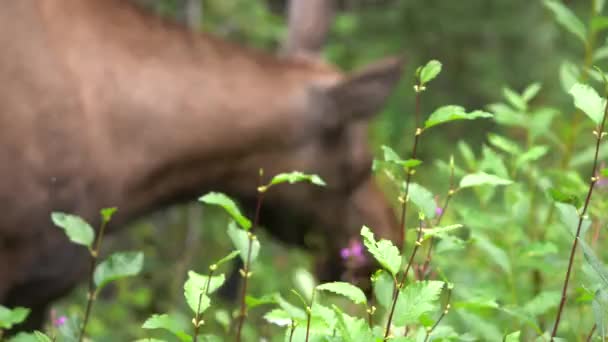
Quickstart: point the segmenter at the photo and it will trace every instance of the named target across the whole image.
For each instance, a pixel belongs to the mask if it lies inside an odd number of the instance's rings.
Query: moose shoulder
[[[400,78],[402,61],[388,58],[348,76],[316,58],[325,32],[306,32],[305,26],[326,30],[331,16],[325,0],[292,1],[289,40],[284,56],[274,56],[226,42],[205,34],[196,34],[146,13],[125,0],[75,0],[53,1],[22,0],[6,2],[0,12],[0,130],[0,202],[4,210],[0,220],[0,304],[32,307],[34,326],[41,323],[47,304],[75,286],[87,265],[85,250],[70,244],[60,231],[50,225],[51,211],[73,212],[94,223],[101,207],[118,206],[113,230],[150,211],[214,190],[226,192],[248,204],[255,195],[259,167],[269,175],[294,170],[320,174],[329,185],[325,188],[302,185],[277,188],[267,195],[262,222],[272,233],[287,240],[286,229],[299,233],[312,228],[324,231],[327,246],[318,258],[318,275],[325,279],[338,278],[342,270],[338,250],[357,234],[363,223],[373,227],[380,236],[396,239],[398,235],[393,211],[370,177],[371,158],[367,143],[367,120],[378,111]],[[302,20],[322,20],[316,25],[304,25]],[[293,13],[319,13],[315,15],[299,16]]]

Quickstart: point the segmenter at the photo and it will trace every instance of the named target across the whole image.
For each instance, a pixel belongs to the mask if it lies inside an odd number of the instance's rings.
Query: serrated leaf
[[[424,85],[433,79],[441,72],[442,66],[441,62],[440,62],[436,60],[430,60],[420,71],[420,85]]]
[[[240,257],[244,263],[247,263],[247,259],[249,250],[249,237],[248,232],[242,229],[239,229],[233,221],[231,221],[228,226],[227,232],[234,246],[239,252]],[[250,262],[253,263],[257,258],[259,253],[260,247],[260,243],[257,238],[252,241],[251,245],[251,249]]]
[[[357,304],[367,304],[367,299],[364,293],[361,289],[356,286],[346,282],[332,282],[328,283],[322,284],[316,287],[317,290],[324,291],[329,291],[334,293],[345,297]]]
[[[443,237],[447,235],[447,234],[457,230],[464,226],[461,224],[453,224],[455,225],[451,225],[442,227],[436,227],[428,229],[427,228],[423,229],[423,239],[426,240],[432,237]]]
[[[432,193],[428,190],[422,186],[416,183],[410,183],[408,196],[411,201],[424,213],[425,217],[431,219],[436,216],[436,212],[437,206],[434,198]]]
[[[191,337],[186,333],[183,330],[177,320],[167,314],[154,314],[146,320],[142,326],[143,329],[161,329],[166,330],[175,335],[181,341],[191,341]]]
[[[0,304],[0,329],[11,329],[14,325],[22,323],[26,319],[30,312],[30,309],[22,307],[17,307],[10,309]]]
[[[53,212],[51,216],[53,223],[60,228],[64,230],[70,241],[91,248],[94,238],[94,229],[85,221],[81,217],[61,212]]]
[[[243,229],[247,230],[251,228],[251,221],[243,215],[239,209],[234,201],[223,193],[211,192],[199,198],[199,201],[207,204],[221,206]]]
[[[94,279],[96,286],[96,291],[99,291],[110,282],[123,278],[139,274],[143,267],[144,260],[144,256],[142,252],[118,252],[120,253],[115,253],[101,263],[95,268],[94,275]]]
[[[581,110],[598,125],[600,124],[606,107],[606,99],[600,97],[594,89],[588,85],[577,83],[572,86],[569,92],[574,98],[574,105]]]
[[[545,6],[553,12],[558,23],[562,26],[568,31],[573,34],[577,37],[584,43],[586,42],[586,29],[584,25],[580,19],[567,7],[559,1],[555,0],[544,0],[543,2]]]
[[[562,222],[565,225],[572,237],[575,237],[577,231],[580,218],[577,209],[573,205],[564,203],[558,203],[554,203],[557,208]],[[584,218],[581,227],[580,236],[582,237],[586,236],[587,231],[591,225],[591,220]]]
[[[363,242],[367,249],[378,262],[394,276],[398,273],[402,259],[396,246],[394,246],[392,242],[383,239],[379,241],[375,241],[374,235],[367,226],[363,226],[361,230],[361,235],[363,238]]]
[[[385,145],[381,146],[384,156],[384,161],[398,165],[404,168],[413,168],[421,164],[422,161],[415,159],[409,159],[405,160],[401,159],[399,155],[391,148]]]
[[[595,271],[596,273],[603,282],[604,283],[603,287],[608,287],[608,271],[605,266],[595,254],[593,250],[583,239],[579,237],[577,242],[580,244],[586,260],[589,264]]]
[[[398,326],[402,326],[413,323],[416,323],[423,314],[436,311],[438,306],[438,300],[445,282],[440,281],[416,281],[401,290],[397,303],[394,315],[394,323]]]
[[[225,276],[222,274],[209,278],[209,276],[199,274],[193,271],[188,271],[188,278],[184,284],[184,296],[188,305],[195,314],[204,312],[210,305],[210,299],[208,296],[222,286],[225,281]]]
[[[477,110],[469,113],[468,114],[462,106],[448,105],[439,108],[433,112],[425,122],[424,128],[427,129],[434,126],[448,122],[452,121],[461,120],[472,120],[480,118],[490,118],[494,116],[489,113]]]
[[[511,180],[501,178],[497,176],[485,173],[486,172],[478,172],[476,173],[467,175],[461,179],[459,186],[462,188],[481,186],[483,185],[496,186],[509,185],[513,183]]]
[[[214,264],[218,267],[223,264],[229,261],[230,261],[239,255],[241,253],[237,250],[236,250],[234,251],[233,251],[216,262]]]
[[[308,182],[317,185],[322,186],[326,186],[326,183],[318,175],[314,174],[307,174],[297,171],[293,171],[288,173],[281,173],[274,176],[268,185],[274,185],[283,183],[288,182],[286,183],[292,184],[300,182]]]
[[[336,324],[339,334],[345,342],[374,341],[373,336],[371,331],[367,323],[362,319],[352,317],[342,312],[338,307],[334,305],[333,307],[337,320],[337,324]]]

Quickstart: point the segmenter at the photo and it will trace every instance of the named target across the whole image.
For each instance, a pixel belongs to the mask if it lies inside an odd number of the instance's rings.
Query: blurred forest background
[[[441,105],[460,104],[469,109],[482,108],[501,99],[505,85],[520,92],[532,82],[539,82],[544,89],[534,101],[571,108],[571,99],[562,88],[560,74],[564,61],[580,64],[583,58],[582,45],[556,25],[553,15],[539,1],[521,0],[473,0],[461,1],[439,0],[342,0],[324,52],[327,59],[349,71],[381,57],[399,54],[406,56],[408,62],[402,82],[372,127],[372,143],[377,153],[380,144],[389,145],[403,155],[409,154],[414,128],[414,99],[412,87],[415,68],[433,58],[443,62],[443,71],[423,97],[422,112],[428,114]],[[145,273],[136,279],[120,282],[103,296],[107,299],[97,302],[89,331],[96,341],[125,341],[145,336],[140,324],[153,312],[167,312],[184,317],[185,324],[189,324],[182,296],[182,286],[188,269],[204,272],[211,261],[225,254],[231,247],[225,233],[226,218],[215,210],[195,203],[178,207],[137,222],[131,230],[112,238],[111,249],[140,249],[146,253]],[[278,49],[286,32],[284,0],[137,0],[141,4],[162,15],[184,23],[194,30],[206,31],[233,41],[270,51]],[[255,270],[258,275],[273,274],[275,278],[253,279],[251,293],[268,293],[291,288],[299,270],[311,268],[306,252],[280,245],[262,233],[261,239],[264,252]],[[464,139],[478,153],[489,129],[497,130],[493,121],[456,123],[425,136],[420,155],[422,160],[447,159],[456,152],[455,143]],[[84,287],[56,305],[57,313],[81,312],[86,292]],[[417,181],[437,193],[444,193],[447,186],[447,177],[431,178],[435,173],[417,175]],[[211,329],[223,330],[227,324],[230,305],[206,320]],[[566,1],[567,5],[583,18],[590,9],[588,1]],[[252,316],[252,322],[261,321],[261,316]],[[271,329],[268,324],[260,324],[261,329]]]

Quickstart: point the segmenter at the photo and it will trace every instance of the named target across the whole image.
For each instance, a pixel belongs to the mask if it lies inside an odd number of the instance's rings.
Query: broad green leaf
[[[277,303],[281,309],[288,313],[289,317],[296,319],[304,320],[307,316],[304,310],[292,304],[287,301],[281,296],[277,294],[275,297]]]
[[[416,159],[412,159],[402,160],[396,152],[391,148],[385,145],[381,145],[384,155],[384,161],[399,165],[404,168],[412,168],[419,165],[423,162]]]
[[[525,99],[517,93],[511,89],[507,87],[503,87],[503,95],[512,106],[516,109],[520,111],[525,112],[527,109],[527,104]]]
[[[38,342],[52,342],[52,339],[48,336],[42,332],[38,331],[34,331],[34,333],[33,333],[37,341]]]
[[[586,29],[584,25],[580,19],[567,7],[560,1],[556,0],[544,0],[543,2],[545,6],[553,12],[558,23],[564,27],[568,31],[576,36],[584,43],[586,42],[586,35],[587,37]]]
[[[100,211],[100,213],[104,222],[107,223],[109,222],[117,210],[117,208],[113,207],[109,207],[111,208],[105,208]]]
[[[53,341],[50,337],[39,331],[35,331],[30,333],[22,332],[19,333],[6,340],[2,339],[2,341],[11,342],[53,342]]]
[[[436,216],[436,212],[437,206],[432,193],[428,190],[422,186],[416,183],[410,183],[408,196],[411,201],[422,211],[427,218],[431,219]]]
[[[243,229],[247,230],[251,228],[251,221],[242,214],[234,201],[223,193],[211,192],[199,198],[199,201],[207,204],[220,206],[240,225]]]
[[[217,268],[218,267],[223,264],[229,261],[230,261],[239,255],[241,253],[237,250],[235,250],[230,253],[213,264],[215,264]]]
[[[424,128],[427,129],[434,126],[448,122],[458,120],[472,120],[480,118],[490,118],[494,116],[489,113],[477,110],[469,113],[468,114],[462,106],[448,105],[439,108],[433,112],[430,116],[425,122]]]
[[[423,229],[423,239],[426,240],[432,237],[443,237],[454,231],[464,226],[461,224],[453,224],[455,225],[451,225],[442,227],[436,227],[428,229],[426,228]]]
[[[283,327],[290,326],[293,320],[293,319],[285,310],[277,308],[275,308],[269,312],[264,315],[263,318],[270,323],[279,326]]]
[[[194,287],[198,291],[203,291],[207,294],[211,294],[221,287],[225,282],[225,274],[214,275],[210,277],[207,275],[203,275],[191,270],[188,273],[188,279],[184,286],[190,286]],[[207,290],[207,286],[209,287]]]
[[[94,231],[92,227],[79,216],[58,212],[53,212],[51,216],[53,223],[64,230],[69,239],[73,242],[91,248],[94,240]]]
[[[191,341],[191,337],[186,333],[184,332],[179,323],[176,319],[171,316],[167,314],[154,314],[146,320],[142,326],[143,329],[163,329],[168,331],[176,336],[181,341]]]
[[[393,292],[395,286],[395,282],[393,278],[386,271],[380,270],[372,277],[373,285],[373,290],[376,300],[383,308],[388,309],[391,303]]]
[[[367,226],[363,226],[361,230],[361,235],[363,238],[363,242],[367,249],[382,266],[386,269],[394,276],[398,273],[402,259],[396,246],[394,246],[392,242],[383,239],[379,241],[375,241],[374,235]]]
[[[210,297],[204,294],[200,287],[189,286],[186,282],[184,285],[184,296],[188,305],[194,314],[198,313],[200,314],[204,312],[209,308],[211,304]]]
[[[550,188],[548,191],[549,196],[555,201],[572,205],[576,207],[580,207],[582,204],[582,202],[580,198],[573,194],[567,193],[555,188]]]
[[[531,84],[523,91],[522,95],[523,101],[528,102],[534,98],[538,93],[541,89],[542,87],[540,83],[535,83]]]
[[[349,299],[357,304],[366,304],[367,300],[365,295],[361,289],[356,286],[346,282],[330,282],[332,283],[327,283],[317,286],[317,290],[325,291],[329,291],[343,296]]]
[[[433,79],[441,72],[442,66],[441,62],[440,62],[436,60],[431,60],[423,67],[420,70],[419,76],[421,85],[424,85]]]
[[[23,307],[17,307],[10,309],[0,304],[0,329],[11,329],[14,325],[22,323],[26,319],[31,310]]]
[[[516,331],[505,336],[504,340],[502,341],[507,342],[520,342],[520,331]]]
[[[574,97],[574,105],[581,110],[598,125],[600,124],[606,107],[606,100],[598,95],[596,91],[590,86],[578,83],[573,85],[569,92]]]
[[[246,303],[248,308],[251,309],[258,306],[263,305],[270,304],[274,304],[278,303],[276,298],[277,294],[268,294],[270,295],[265,295],[261,297],[255,297],[248,295],[246,297]]]
[[[608,29],[608,17],[606,16],[596,16],[592,18],[591,22],[591,26],[592,30],[597,32]]]
[[[293,277],[293,281],[298,289],[309,302],[312,299],[313,293],[316,283],[314,276],[305,268],[300,267],[295,270]]]
[[[403,326],[409,324],[416,323],[420,317],[424,314],[436,311],[439,307],[438,300],[445,283],[441,281],[416,281],[401,290],[397,303],[394,315],[394,321],[396,326]]]
[[[515,156],[521,154],[522,152],[521,148],[519,147],[517,143],[500,135],[490,133],[488,136],[488,142],[497,148],[505,152]]]
[[[561,221],[565,225],[572,237],[575,237],[580,219],[577,209],[571,204],[560,203],[554,203],[559,212]],[[585,237],[587,231],[591,225],[591,221],[585,218],[581,224],[580,236]]]
[[[511,180],[501,178],[497,176],[485,173],[486,172],[478,172],[476,173],[467,175],[461,179],[460,184],[459,183],[460,188],[474,187],[478,186],[487,185],[494,186],[509,185],[513,183]]]
[[[112,254],[112,255],[97,266],[94,272],[94,280],[97,287],[96,291],[99,291],[110,282],[119,279],[131,276],[137,275],[142,269],[144,261],[144,256],[142,252],[120,252]]]
[[[342,312],[337,306],[333,305],[334,312],[337,319],[337,329],[344,342],[374,341],[372,333],[366,321],[362,319],[358,318],[352,317]]]
[[[511,273],[512,268],[511,267],[510,260],[508,256],[504,250],[496,245],[489,239],[485,236],[478,233],[475,237],[475,242],[477,246],[489,256],[491,260],[495,263],[506,273]]]
[[[569,61],[565,60],[560,66],[560,80],[562,88],[565,92],[569,92],[573,85],[577,83],[581,73],[577,65]]]
[[[608,271],[602,261],[598,258],[593,250],[583,239],[579,237],[577,242],[580,244],[586,260],[589,264],[595,271],[599,277],[604,282],[603,287],[608,287]]]
[[[326,184],[318,175],[312,174],[307,174],[297,171],[293,171],[288,173],[281,173],[274,176],[267,187],[271,185],[274,185],[287,182],[290,184],[301,182],[308,182],[317,185],[321,186],[325,186]]]
[[[250,241],[249,232],[242,229],[239,229],[233,221],[231,221],[228,226],[227,232],[235,248],[240,252],[240,256],[244,263],[248,263],[247,262]],[[253,263],[257,258],[259,253],[260,247],[259,240],[256,238],[251,241],[251,249],[250,262]]]

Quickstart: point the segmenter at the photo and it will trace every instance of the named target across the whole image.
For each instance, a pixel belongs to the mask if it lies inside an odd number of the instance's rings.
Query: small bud
[[[209,270],[213,272],[217,270],[217,265],[215,264],[213,264],[209,266]]]
[[[258,192],[262,192],[260,193],[267,192],[265,191],[269,188],[266,186],[260,186],[257,188]]]
[[[416,133],[415,133],[417,136],[422,134],[423,131],[422,128],[417,128],[416,131]]]
[[[245,270],[244,269],[240,269],[239,272],[239,273],[244,279],[247,275],[247,274]]]
[[[598,181],[599,179],[599,178],[594,176],[592,177],[591,178],[591,182],[594,183]]]
[[[454,189],[450,189],[448,192],[448,196],[453,196],[455,194],[455,190]]]
[[[451,308],[451,304],[448,303],[446,306],[446,310],[449,310]]]
[[[422,240],[418,240],[414,243],[418,246],[421,246],[422,244]]]

